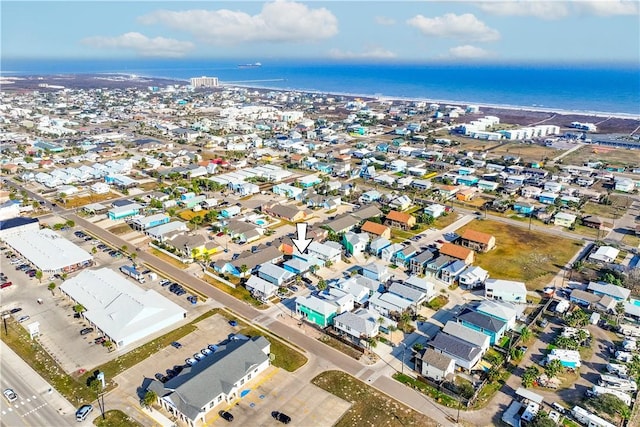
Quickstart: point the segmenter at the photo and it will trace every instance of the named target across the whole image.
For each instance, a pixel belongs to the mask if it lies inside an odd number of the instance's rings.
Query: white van
[[[76,412],[76,418],[77,422],[81,422],[85,420],[89,414],[93,411],[93,406],[89,404],[88,404],[81,406]]]

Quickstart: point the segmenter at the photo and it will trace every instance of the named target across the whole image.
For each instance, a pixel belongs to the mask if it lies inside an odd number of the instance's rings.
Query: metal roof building
[[[184,319],[186,313],[184,309],[161,295],[154,290],[145,290],[135,285],[120,274],[108,268],[102,268],[97,270],[87,270],[64,282],[60,287],[61,291],[73,300],[86,308],[83,316],[119,347],[128,345],[133,342],[149,336]]]
[[[47,273],[70,272],[91,265],[93,261],[93,256],[75,244],[50,229],[41,229],[37,230],[30,230],[10,235],[4,237],[6,243],[36,266],[37,269]]]

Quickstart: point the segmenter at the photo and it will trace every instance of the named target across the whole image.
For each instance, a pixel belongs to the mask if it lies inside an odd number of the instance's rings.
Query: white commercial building
[[[17,252],[26,258],[40,270],[45,273],[51,273],[70,272],[91,265],[93,260],[93,256],[75,244],[50,229],[41,229],[37,230],[30,230],[10,235],[4,236],[5,242]]]
[[[182,308],[153,290],[145,290],[137,286],[116,272],[107,268],[96,270],[87,270],[64,282],[59,289],[87,310],[82,315],[105,335],[110,340],[118,346],[122,347],[147,337],[179,322],[186,317],[186,311]]]
[[[216,77],[209,77],[204,76],[200,77],[195,77],[190,79],[190,83],[193,88],[197,88],[202,87],[209,88],[218,87],[218,78]]]

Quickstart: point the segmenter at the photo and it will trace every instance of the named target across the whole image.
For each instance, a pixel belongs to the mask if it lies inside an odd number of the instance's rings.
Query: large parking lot
[[[15,311],[12,315],[17,320],[26,319],[21,322],[25,327],[35,322],[39,322],[40,342],[66,372],[72,373],[82,369],[90,369],[116,357],[122,353],[130,351],[136,344],[109,353],[107,348],[94,342],[99,336],[96,331],[83,335],[79,334],[81,330],[90,326],[86,320],[74,316],[73,302],[64,296],[58,288],[63,282],[61,278],[44,276],[41,281],[16,269],[18,265],[29,262],[22,257],[10,258],[6,256],[13,251],[7,246],[0,258],[1,271],[13,285],[1,290],[1,310]],[[82,236],[77,228],[58,231],[63,236],[94,255],[95,264],[93,268],[108,267],[116,271],[123,265],[132,263],[118,251],[111,248],[103,250],[97,248],[102,242]],[[144,284],[133,282],[144,289],[154,289],[159,293],[187,310],[187,321],[211,308],[211,303],[193,305],[187,299],[188,293],[179,297],[168,290],[169,286],[161,287],[160,282],[163,278],[159,277],[154,280],[146,280]],[[48,286],[52,282],[57,285],[53,292],[48,290]],[[149,340],[168,331],[163,330],[145,340]],[[80,272],[70,273],[66,279],[73,277]],[[174,329],[177,325],[169,328]]]
[[[207,419],[207,425],[226,425],[227,421],[220,418],[218,414],[220,410],[227,410],[233,414],[235,423],[239,425],[280,425],[271,416],[272,411],[281,411],[292,417],[294,425],[333,425],[349,407],[350,403],[344,401],[312,385],[306,381],[300,381],[298,373],[289,373],[281,369],[271,366],[255,380],[249,383],[244,396],[231,405],[222,404],[212,410]],[[180,340],[181,348],[166,347],[119,376],[115,379],[122,390],[132,393],[140,389],[144,382],[160,374],[165,375],[168,369],[173,369],[175,365],[184,365],[186,359],[211,344],[217,344],[226,339],[237,330],[223,316],[213,315],[197,324],[197,330]]]

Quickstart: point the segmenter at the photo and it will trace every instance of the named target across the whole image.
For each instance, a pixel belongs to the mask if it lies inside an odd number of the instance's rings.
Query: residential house
[[[446,209],[446,207],[442,205],[438,204],[431,204],[423,209],[424,214],[428,215],[434,218],[437,218],[441,216],[445,213]]]
[[[406,286],[399,282],[394,282],[388,287],[388,292],[408,301],[412,303],[411,304],[413,311],[417,313],[418,309],[421,304],[427,300],[427,295],[423,292],[414,288]]]
[[[399,243],[394,243],[382,249],[380,256],[381,259],[387,262],[391,262],[393,259],[396,253],[404,248],[404,245],[403,245]]]
[[[577,304],[583,307],[587,307],[588,308],[596,304],[600,301],[602,297],[589,292],[584,291],[579,289],[572,289],[571,293],[569,298],[570,302]]]
[[[419,352],[415,359],[415,370],[422,376],[437,381],[442,381],[446,379],[453,379],[455,367],[455,360],[447,355],[437,351],[432,348],[425,348]]]
[[[602,282],[590,282],[587,287],[587,290],[599,296],[609,296],[617,301],[626,302],[630,296],[631,292],[630,290],[613,284]]]
[[[462,235],[457,243],[464,247],[471,249],[478,252],[487,252],[495,247],[495,237],[487,233],[480,232],[472,229],[466,229]]]
[[[559,212],[555,214],[554,219],[554,225],[556,225],[569,228],[573,226],[576,220],[577,216],[575,215],[564,212]]]
[[[493,300],[483,300],[472,307],[477,312],[505,322],[507,330],[513,329],[519,312],[524,309],[520,305],[519,307],[512,303],[503,301]]]
[[[328,228],[336,234],[345,233],[352,230],[354,228],[361,222],[361,219],[356,217],[351,214],[345,214],[337,217],[333,220],[324,224]]]
[[[430,279],[426,277],[420,277],[416,275],[412,275],[402,282],[404,286],[412,288],[418,290],[426,295],[426,300],[429,301],[435,296],[435,283]]]
[[[613,224],[610,222],[602,218],[597,216],[590,215],[582,218],[581,222],[584,226],[601,230],[605,230],[613,228]]]
[[[478,266],[471,266],[458,275],[458,280],[459,286],[465,289],[469,290],[484,286],[485,281],[489,276],[488,272],[482,268]]]
[[[519,214],[530,215],[534,212],[535,208],[536,207],[532,204],[522,201],[516,201],[513,205],[513,210]]]
[[[525,283],[517,281],[513,281],[500,279],[487,279],[485,282],[485,298],[517,303],[526,303],[527,299],[527,292]]]
[[[352,342],[361,345],[368,339],[376,337],[379,332],[378,314],[363,308],[351,312],[344,312],[336,316],[333,320],[334,328],[340,332],[344,336],[349,337]]]
[[[456,259],[450,256],[444,255],[439,255],[429,261],[428,260],[426,271],[425,269],[425,274],[434,277],[440,277],[440,271],[449,264],[455,261]]]
[[[490,346],[490,337],[483,333],[465,326],[452,320],[449,320],[442,329],[442,332],[460,338],[465,341],[481,348],[483,352],[487,351]]]
[[[467,327],[477,331],[481,332],[490,337],[490,344],[495,345],[501,338],[507,329],[507,322],[495,318],[482,313],[477,312],[469,308],[465,308],[456,318],[457,322],[462,324]]]
[[[333,247],[325,243],[321,243],[316,241],[312,241],[308,247],[307,252],[309,255],[313,256],[322,262],[324,266],[328,262],[335,263],[341,260],[341,250]]]
[[[369,298],[369,309],[374,310],[382,316],[389,318],[394,313],[401,313],[413,306],[413,302],[393,293],[388,292],[384,293],[376,292]]]
[[[296,206],[284,205],[277,204],[270,206],[262,206],[261,209],[264,212],[274,217],[284,219],[290,222],[296,222],[304,220],[307,216],[305,210],[299,210]]]
[[[591,253],[588,258],[591,261],[599,263],[613,263],[617,258],[620,252],[618,249],[611,246],[599,246],[596,251]]]
[[[443,267],[440,272],[439,279],[447,284],[453,284],[457,279],[460,274],[467,268],[467,264],[461,260],[457,260]]]
[[[215,352],[193,366],[187,366],[178,374],[164,383],[153,379],[147,388],[156,394],[160,405],[182,423],[193,426],[199,423],[204,424],[207,415],[218,405],[228,405],[240,397],[240,391],[248,386],[265,370],[270,366],[270,342],[261,336],[255,336],[248,340],[231,340]]]
[[[271,283],[279,287],[287,286],[293,282],[295,278],[295,274],[275,264],[269,262],[265,262],[259,266],[258,273],[258,277]]]
[[[265,280],[257,276],[251,275],[247,281],[245,285],[254,297],[260,300],[266,300],[276,295],[279,287],[275,284]]]
[[[362,194],[359,199],[359,202],[363,204],[367,204],[375,202],[381,199],[383,195],[379,192],[375,190],[371,190]]]
[[[439,331],[436,336],[432,340],[427,343],[428,347],[453,359],[457,367],[469,373],[478,363],[481,359],[483,352],[481,348],[462,339]]]
[[[412,245],[409,244],[398,251],[393,255],[393,261],[395,265],[400,267],[404,267],[408,266],[411,259],[418,253],[418,249]]]
[[[343,235],[343,243],[345,247],[346,252],[353,255],[359,255],[363,253],[366,249],[369,242],[369,235],[366,233],[358,233],[348,232]]]
[[[341,291],[340,290],[339,295],[327,295],[319,296],[309,295],[305,297],[297,297],[295,301],[296,305],[296,313],[301,316],[306,320],[316,324],[323,328],[333,324],[333,320],[337,314],[352,311],[354,307],[354,300],[352,295]],[[331,292],[331,288],[328,290]]]
[[[372,262],[362,268],[362,275],[367,278],[383,283],[390,279],[392,275],[388,270],[388,267],[385,265]]]
[[[383,237],[380,237],[374,240],[373,240],[369,246],[369,252],[373,255],[379,257],[381,256],[383,250],[391,245],[391,243],[387,238]]]
[[[241,210],[240,206],[233,205],[232,206],[228,206],[223,209],[220,211],[220,215],[224,218],[232,218],[240,214]]]
[[[361,228],[361,232],[369,234],[371,239],[375,239],[379,237],[383,237],[387,239],[391,239],[391,229],[385,225],[376,223],[371,221],[366,221]]]
[[[410,229],[416,225],[416,218],[409,214],[393,210],[386,215],[385,224],[389,225],[389,226],[406,230]]]
[[[338,289],[343,292],[348,293],[352,295],[356,304],[363,305],[373,293],[375,291],[379,289],[379,284],[375,283],[370,288],[360,283],[361,281],[354,278],[348,278],[350,279],[334,280],[329,281],[329,286],[332,288]],[[360,278],[365,279],[361,275]]]
[[[427,268],[428,263],[435,257],[434,251],[430,250],[426,250],[413,257],[409,260],[409,268],[411,273],[419,275],[424,274]]]
[[[464,247],[450,243],[444,243],[439,249],[439,253],[442,255],[446,255],[464,261],[468,266],[474,262],[474,251]]]
[[[141,218],[137,218],[132,220],[129,224],[136,230],[143,231],[150,228],[169,223],[170,217],[164,213],[160,213]]]
[[[128,218],[139,214],[142,208],[142,206],[136,203],[129,203],[128,205],[115,207],[111,209],[107,212],[108,218],[112,220],[116,220]]]
[[[311,270],[311,268],[314,264],[299,258],[291,258],[283,263],[282,266],[284,269],[289,271],[296,275],[302,275],[306,273]]]

